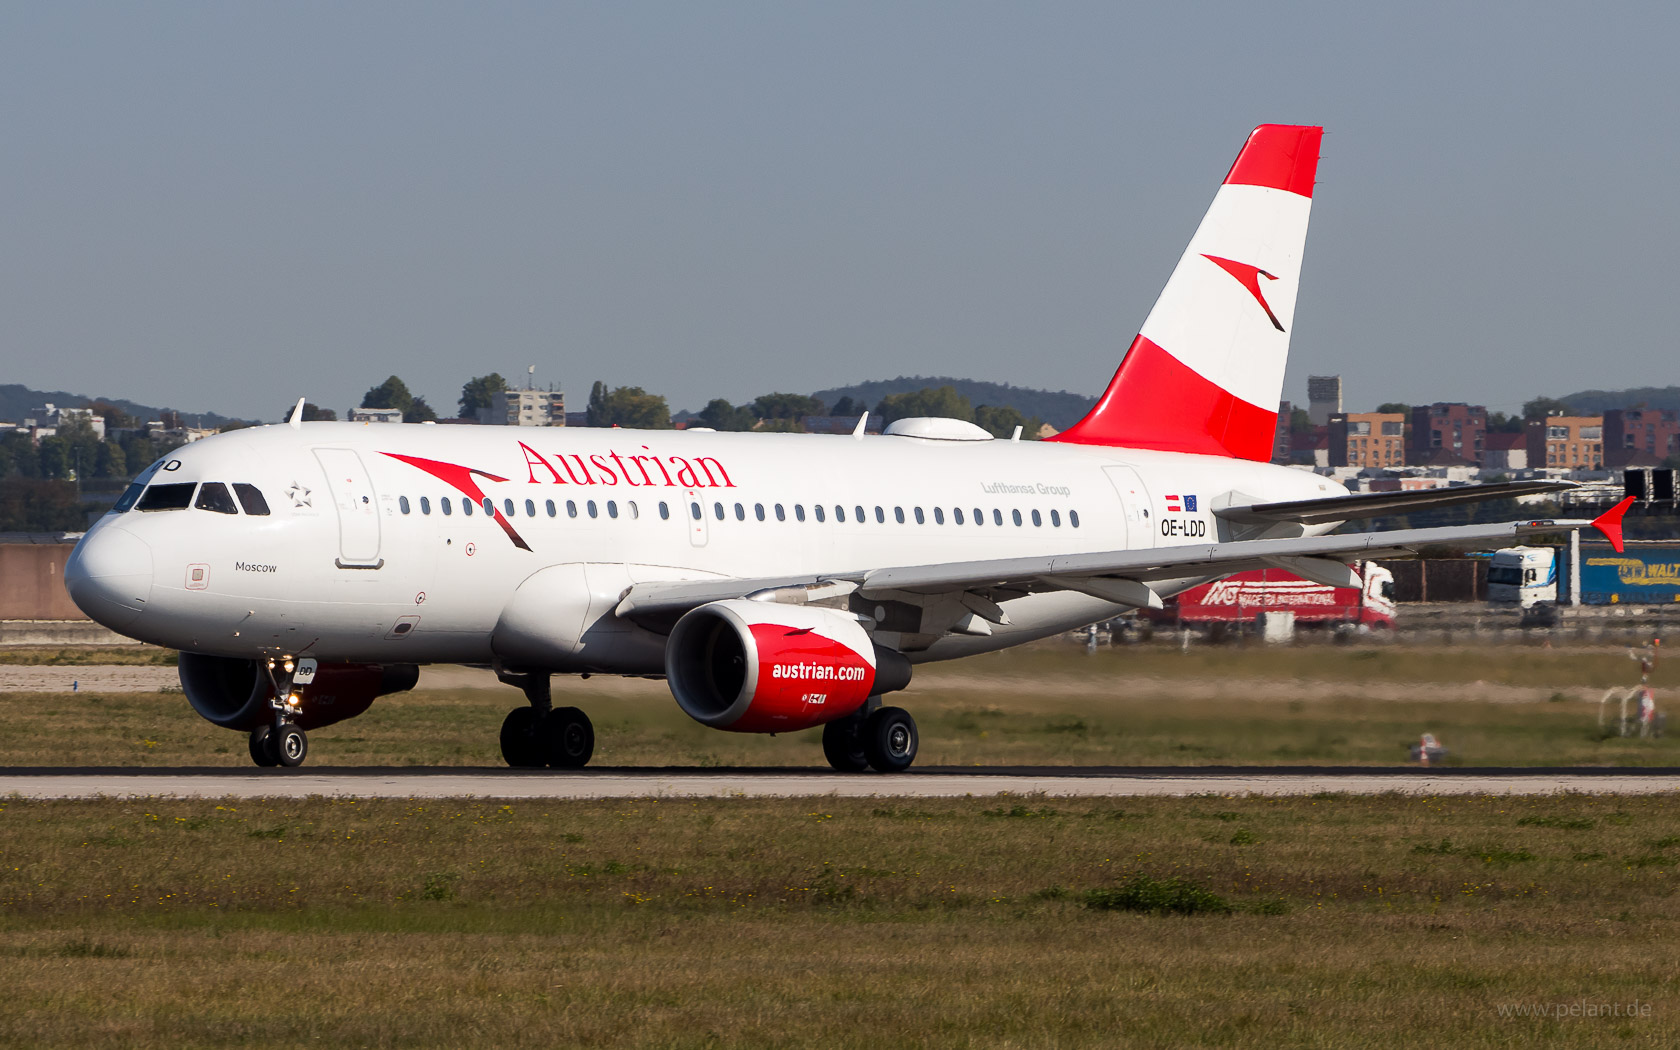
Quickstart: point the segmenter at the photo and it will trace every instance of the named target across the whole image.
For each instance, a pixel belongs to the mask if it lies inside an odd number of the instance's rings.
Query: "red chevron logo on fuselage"
[[[1231,275],[1252,295],[1265,312],[1273,325],[1280,332],[1285,330],[1263,295],[1258,279],[1262,276],[1269,280],[1278,280],[1276,276],[1255,266],[1203,253],[1203,257],[1214,263]]]
[[[474,474],[495,482],[504,482],[508,479],[484,471],[455,464],[402,454],[382,452],[387,456],[417,468],[427,473],[460,491],[480,507],[484,507],[517,548],[532,550],[494,503],[487,500],[482,490],[474,479]]]

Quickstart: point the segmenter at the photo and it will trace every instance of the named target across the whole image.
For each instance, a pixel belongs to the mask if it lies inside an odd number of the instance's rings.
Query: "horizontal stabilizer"
[[[1214,510],[1216,516],[1237,524],[1267,524],[1279,522],[1317,524],[1412,512],[1441,507],[1569,490],[1576,486],[1567,482],[1530,481],[1398,492],[1377,492],[1329,498],[1248,505]]]

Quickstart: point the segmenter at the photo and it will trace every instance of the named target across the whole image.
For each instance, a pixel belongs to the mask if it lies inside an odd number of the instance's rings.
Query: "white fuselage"
[[[231,657],[306,655],[335,661],[496,662],[496,628],[516,591],[542,569],[553,599],[584,623],[556,623],[562,634],[610,622],[618,599],[635,583],[812,576],[885,567],[1209,543],[1221,538],[1216,506],[1335,496],[1341,488],[1306,471],[1220,457],[1040,442],[557,428],[309,423],[262,427],[221,435],[178,450],[141,478],[149,484],[240,483],[257,486],[271,511],[265,516],[195,508],[112,511],[92,528],[77,551],[78,600],[101,621],[126,635],[173,648]],[[942,659],[1011,645],[1114,615],[1117,606],[1066,590],[1004,602],[1011,623],[984,637],[946,635],[910,654],[914,660]],[[657,674],[659,636],[624,624],[635,644],[594,650],[574,664],[558,656],[546,670]]]

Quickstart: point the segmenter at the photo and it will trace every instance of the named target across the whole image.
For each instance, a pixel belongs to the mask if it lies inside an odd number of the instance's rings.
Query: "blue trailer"
[[[1680,543],[1629,543],[1623,553],[1618,554],[1607,546],[1582,544],[1580,553],[1581,595],[1584,604],[1666,604],[1680,602]],[[1567,557],[1567,548],[1561,555]]]

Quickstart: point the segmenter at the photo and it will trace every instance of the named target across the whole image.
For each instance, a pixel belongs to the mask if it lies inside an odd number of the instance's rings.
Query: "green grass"
[[[49,666],[123,665],[128,666],[176,666],[178,654],[173,650],[141,645],[126,646],[65,647],[45,646],[0,647],[0,665]]]
[[[1402,765],[1421,732],[1432,732],[1452,749],[1447,765],[1680,765],[1680,740],[1605,738],[1598,729],[1597,683],[1626,683],[1634,666],[1621,649],[1567,652],[1521,647],[1472,651],[1320,647],[1292,650],[1211,648],[1184,653],[1142,647],[1087,655],[1075,648],[1057,644],[921,668],[912,688],[891,698],[916,716],[921,732],[920,764],[1131,765]],[[196,717],[180,693],[0,693],[0,765],[248,765],[245,740]],[[596,765],[717,766],[742,765],[821,766],[818,731],[770,736],[717,733],[685,717],[660,682],[556,678],[556,699],[588,710],[597,728]],[[501,766],[497,740],[501,720],[522,698],[511,688],[418,691],[380,699],[365,716],[311,733],[311,764]]]
[[[1307,799],[958,800],[732,800],[545,803],[354,801],[0,802],[0,1047],[378,1046],[879,1047],[1334,1046],[1670,1046],[1680,979],[1671,962],[1680,925],[1674,865],[1650,859],[1680,821],[1680,801],[1670,797],[1425,798],[1339,796]],[[1502,1007],[1581,1002],[1654,1003],[1654,1015],[1629,1019],[1501,1017]],[[1251,829],[1254,842],[1230,844],[1231,828]]]

